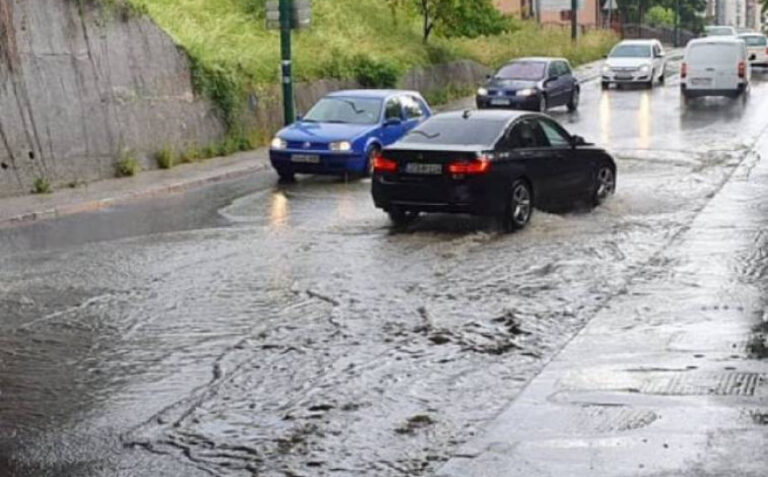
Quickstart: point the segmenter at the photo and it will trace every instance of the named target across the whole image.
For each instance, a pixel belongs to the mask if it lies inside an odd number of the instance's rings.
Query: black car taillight
[[[391,172],[389,173],[397,172],[398,164],[396,161],[385,157],[378,153],[374,158],[374,168],[373,166],[375,172]]]
[[[488,158],[482,157],[469,161],[461,161],[453,162],[448,165],[448,171],[453,175],[481,175],[490,172],[491,166],[491,162]]]

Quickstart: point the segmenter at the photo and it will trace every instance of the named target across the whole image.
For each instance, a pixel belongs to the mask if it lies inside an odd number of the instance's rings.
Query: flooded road
[[[551,112],[573,132],[610,149],[618,157],[618,195],[595,211],[576,210],[558,215],[537,211],[527,230],[504,236],[483,220],[451,216],[426,216],[401,234],[392,232],[385,214],[373,208],[369,181],[345,183],[334,178],[304,178],[295,184],[279,187],[268,173],[174,197],[0,231],[0,476],[57,476],[414,476],[431,475],[453,452],[483,429],[593,316],[645,280],[661,288],[668,244],[684,233],[739,166],[768,153],[753,148],[768,126],[768,85],[758,76],[749,101],[713,100],[682,108],[676,77],[663,89],[601,91],[597,82],[585,84],[579,113]],[[743,274],[765,273],[745,265]]]

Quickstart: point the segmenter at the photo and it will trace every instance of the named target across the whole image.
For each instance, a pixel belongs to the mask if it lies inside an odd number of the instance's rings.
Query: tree
[[[673,27],[675,22],[675,14],[673,10],[665,8],[659,5],[655,5],[649,9],[645,15],[645,22],[653,26],[660,26]]]
[[[475,37],[483,35],[497,35],[509,29],[509,22],[498,10],[490,0],[386,0],[395,13],[397,9],[409,8],[415,11],[421,19],[422,27],[422,40],[427,43],[431,34],[438,30],[441,35],[449,37],[456,36]]]
[[[623,20],[628,23],[640,23],[645,18],[645,13],[656,6],[660,6],[674,13],[678,0],[617,0],[617,5],[622,15]],[[706,10],[707,0],[679,0],[680,6],[680,25],[684,28],[697,32],[702,31],[704,24],[704,20],[700,13]]]

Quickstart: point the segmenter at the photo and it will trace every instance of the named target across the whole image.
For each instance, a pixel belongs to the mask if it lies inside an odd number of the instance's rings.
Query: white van
[[[745,33],[738,36],[746,43],[749,60],[753,65],[761,65],[768,66],[768,38],[764,35],[760,33]]]
[[[687,46],[681,70],[681,86],[682,94],[685,99],[706,96],[721,96],[736,97],[748,90],[751,78],[751,67],[748,60],[746,45],[744,41],[735,37],[712,37],[693,40]]]

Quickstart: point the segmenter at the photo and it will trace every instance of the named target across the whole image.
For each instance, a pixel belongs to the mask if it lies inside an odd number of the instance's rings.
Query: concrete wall
[[[179,149],[190,143],[205,144],[220,139],[225,131],[214,106],[193,94],[187,57],[173,43],[170,38],[146,18],[120,14],[112,9],[102,10],[91,0],[0,0],[0,197],[30,192],[36,178],[45,178],[56,186],[114,176],[115,160],[125,148],[134,150],[146,167],[154,167],[151,157],[164,143]]]

